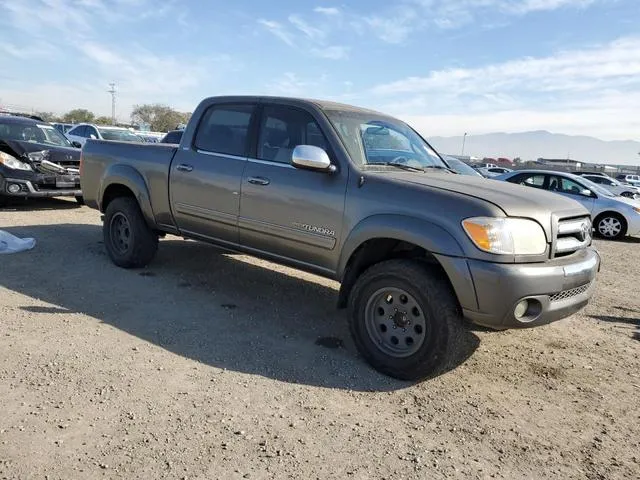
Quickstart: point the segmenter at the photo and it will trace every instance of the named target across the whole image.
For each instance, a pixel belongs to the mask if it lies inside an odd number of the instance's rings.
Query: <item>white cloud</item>
[[[640,37],[626,37],[604,45],[577,50],[562,51],[547,57],[518,59],[476,68],[455,68],[433,71],[423,77],[412,77],[376,86],[371,91],[383,108],[412,121],[434,135],[459,134],[460,130],[481,132],[544,129],[609,138],[636,138],[640,125],[635,105],[640,104]]]
[[[259,19],[258,23],[265,27],[270,33],[274,35],[285,43],[290,46],[294,46],[295,45],[293,36],[285,29],[283,25],[278,22],[264,19]]]
[[[549,57],[519,59],[472,69],[456,68],[434,71],[425,77],[412,77],[375,87],[373,91],[378,94],[397,94],[406,93],[421,94],[434,93],[442,91],[476,95],[508,91],[527,92],[582,91],[602,88],[601,82],[606,82],[606,87],[610,88],[638,81],[640,73],[640,36],[620,39],[609,44],[592,49],[565,51]]]
[[[329,46],[325,47],[313,48],[311,51],[312,54],[318,57],[336,60],[346,59],[349,55],[349,48],[344,46]]]
[[[608,0],[406,0],[375,15],[365,15],[363,20],[365,24],[369,26],[372,33],[385,42],[393,44],[403,43],[415,32],[426,28],[453,29],[475,22],[491,24],[500,23],[500,17],[522,16],[533,12],[550,11],[562,8],[584,8],[599,2],[604,2]],[[357,23],[361,23],[361,19],[353,19]]]
[[[334,7],[316,7],[315,9],[314,7],[314,12],[330,16],[337,16],[341,14],[341,12],[338,8]]]
[[[297,15],[290,15],[288,18],[289,22],[295,26],[299,30],[312,40],[317,41],[322,41],[325,37],[325,33],[323,30],[312,25],[299,16]]]

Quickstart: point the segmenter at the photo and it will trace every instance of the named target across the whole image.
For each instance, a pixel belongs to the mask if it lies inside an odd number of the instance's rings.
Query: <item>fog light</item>
[[[514,316],[518,319],[522,318],[527,312],[529,308],[529,301],[527,300],[523,300],[517,304],[514,310]]]
[[[21,191],[21,187],[19,184],[11,183],[13,184],[9,184],[7,188],[8,192],[14,194],[18,193]]]

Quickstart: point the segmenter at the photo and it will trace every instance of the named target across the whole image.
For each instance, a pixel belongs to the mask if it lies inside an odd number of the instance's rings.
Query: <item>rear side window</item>
[[[312,145],[317,146],[327,151],[328,142],[317,124],[309,113],[299,109],[289,107],[268,105],[264,107],[260,129],[258,143],[257,155],[259,159],[267,160],[282,163],[290,163],[294,147],[300,145]]]
[[[545,176],[541,174],[525,175],[519,175],[509,180],[512,183],[539,188],[543,188]]]
[[[84,126],[79,126],[69,131],[68,134],[82,137],[86,137],[87,136],[85,132],[86,132],[86,127]]]
[[[254,109],[253,105],[214,105],[206,111],[199,125],[195,140],[195,148],[210,152],[241,156],[247,156],[247,140],[250,122]]]
[[[181,140],[182,135],[182,131],[171,131],[162,139],[162,143],[164,143],[179,144]]]

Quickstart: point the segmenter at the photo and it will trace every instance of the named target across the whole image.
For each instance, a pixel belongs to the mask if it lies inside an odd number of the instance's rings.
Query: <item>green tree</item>
[[[112,120],[110,117],[104,116],[100,116],[96,118],[94,122],[95,123],[99,125],[110,125],[112,124]]]
[[[47,122],[55,122],[59,121],[59,118],[55,113],[51,112],[43,111],[39,111],[34,113],[36,114],[34,115],[38,116]]]
[[[150,130],[164,132],[175,129],[177,125],[187,122],[191,114],[180,112],[166,105],[158,104],[145,104],[141,105],[135,105],[131,115],[131,119],[133,123],[141,125],[148,125]]]
[[[95,118],[95,114],[85,109],[75,109],[68,112],[63,115],[62,120],[67,123],[91,123]]]

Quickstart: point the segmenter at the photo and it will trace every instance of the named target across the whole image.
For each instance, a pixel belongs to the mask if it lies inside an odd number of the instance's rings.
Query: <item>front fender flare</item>
[[[464,257],[464,251],[454,236],[442,227],[426,220],[408,216],[392,214],[380,214],[365,218],[352,229],[343,246],[338,266],[337,273],[338,278],[342,278],[348,263],[354,252],[366,241],[379,238],[388,238],[408,242],[418,246],[432,253],[455,257]]]
[[[146,183],[141,173],[131,166],[119,164],[115,164],[108,167],[105,171],[100,181],[101,189],[99,196],[99,206],[101,211],[103,211],[103,205],[104,195],[108,188],[113,185],[121,185],[127,187],[133,194],[137,201],[147,223],[152,228],[156,228],[155,216],[151,204],[149,191]]]

